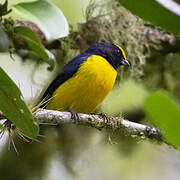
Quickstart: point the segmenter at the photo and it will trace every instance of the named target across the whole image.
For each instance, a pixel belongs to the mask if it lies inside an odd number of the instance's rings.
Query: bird
[[[99,106],[113,87],[118,73],[117,72],[119,66],[130,66],[130,62],[128,62],[124,50],[120,46],[110,42],[100,42],[92,45],[86,50],[79,55],[75,57],[64,66],[64,67],[56,77],[51,83],[43,95],[42,100],[46,102],[45,108],[51,110],[68,111],[78,113],[85,113],[87,114],[94,113]]]

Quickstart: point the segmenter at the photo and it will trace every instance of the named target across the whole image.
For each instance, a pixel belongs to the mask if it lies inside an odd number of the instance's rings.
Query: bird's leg
[[[72,108],[68,108],[68,110],[71,114],[71,118],[75,120],[75,122],[79,120],[79,118],[78,113],[73,110]]]

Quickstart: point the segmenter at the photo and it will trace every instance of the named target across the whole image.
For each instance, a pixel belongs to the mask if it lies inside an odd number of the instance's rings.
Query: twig
[[[46,110],[42,109],[44,110],[39,110],[33,114],[38,124],[47,123],[51,124],[50,123],[58,125],[65,124],[75,124],[82,125],[91,126],[100,130],[104,128],[112,129],[116,129],[122,131],[126,134],[131,135],[143,136],[150,139],[158,141],[163,141],[162,136],[160,132],[157,128],[133,122],[126,120],[120,117],[111,117],[99,115],[91,115],[79,113],[78,115],[79,117],[78,121],[71,118],[71,113],[67,112],[63,112],[50,110]]]
[[[34,114],[35,121],[39,124],[45,124],[52,125],[50,124],[56,125],[69,124],[73,124],[89,126],[99,129],[99,130],[104,129],[109,129],[122,131],[124,134],[129,135],[135,135],[148,138],[162,143],[163,139],[162,135],[160,132],[157,128],[133,122],[126,120],[121,117],[111,117],[103,115],[91,115],[79,113],[78,115],[79,119],[77,120],[72,119],[71,114],[70,112],[63,112],[51,110],[42,109],[38,109]],[[0,113],[0,119],[2,118],[6,118],[3,116],[1,112]]]

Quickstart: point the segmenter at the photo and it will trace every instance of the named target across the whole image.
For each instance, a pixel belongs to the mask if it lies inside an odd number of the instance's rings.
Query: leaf
[[[179,132],[180,126],[180,105],[170,96],[165,92],[163,91],[156,91],[158,92],[154,92],[149,95],[145,102],[145,106],[144,106],[146,114],[154,123],[156,125],[160,128],[161,128],[164,136],[169,142],[177,148],[180,149],[180,130]]]
[[[7,35],[4,31],[0,25],[0,52],[5,52],[9,50],[9,39]]]
[[[54,66],[54,59],[50,58],[48,54],[47,55],[46,50],[42,44],[40,40],[32,30],[27,27],[23,26],[18,26],[14,28],[14,32],[22,37],[27,41],[29,49],[30,49],[39,57],[50,65],[50,70],[52,70]]]
[[[162,6],[154,0],[118,0],[123,6],[129,10],[134,14],[142,18],[143,19],[148,21],[155,25],[159,26],[165,29],[170,32],[174,33],[175,34],[180,34],[180,16],[177,15]]]
[[[4,71],[1,67],[0,70],[0,109],[2,112],[4,116],[5,116],[14,124],[27,136],[31,138],[36,138],[38,134],[39,130],[38,126],[33,122],[33,118],[31,113],[25,103],[22,97],[22,95],[20,91],[16,85],[15,84]]]
[[[8,14],[12,11],[12,9],[8,10],[8,0],[7,0],[3,3],[5,4],[0,4],[0,17]]]
[[[44,34],[46,38],[48,41],[52,41],[56,39],[64,37],[68,35],[69,31],[68,23],[65,17],[58,7],[50,3],[45,0],[39,0],[37,1],[24,3],[20,3],[13,6],[13,10],[25,20],[27,20],[33,22],[38,25],[38,26]]]

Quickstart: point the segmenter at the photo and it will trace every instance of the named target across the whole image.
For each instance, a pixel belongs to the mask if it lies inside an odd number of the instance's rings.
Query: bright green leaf
[[[38,26],[44,34],[47,40],[50,41],[63,37],[67,36],[69,31],[69,29],[67,21],[65,17],[58,7],[50,3],[45,0],[39,0],[37,1],[24,3],[20,3],[16,5],[13,6],[13,10],[25,20],[27,20],[33,22],[38,25]]]
[[[27,136],[31,138],[36,138],[38,134],[39,130],[38,126],[33,122],[33,118],[31,113],[25,103],[22,97],[22,95],[20,91],[16,85],[15,84],[4,71],[1,67],[0,70],[0,109],[2,112],[4,116],[5,116],[14,124]]]
[[[46,62],[51,66],[50,69],[53,69],[54,65],[54,59],[51,59],[46,51],[46,50],[42,44],[40,40],[32,30],[27,27],[23,26],[18,26],[14,28],[14,32],[22,37],[27,41],[29,48],[30,49],[39,57]]]
[[[169,142],[173,145],[179,149],[180,149],[180,130],[179,132],[180,124],[180,105],[170,96],[165,92],[163,91],[156,91],[158,92],[154,92],[149,95],[145,102],[145,111],[147,115],[153,122],[156,125],[162,130],[164,136],[167,140]]]
[[[128,9],[134,14],[142,18],[143,19],[148,21],[155,25],[159,26],[165,29],[170,32],[172,32],[175,34],[180,34],[180,16],[177,15],[165,8],[154,0],[118,0],[122,5]]]

